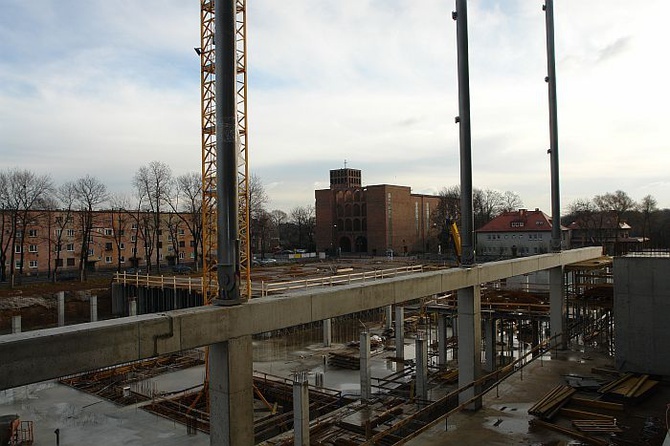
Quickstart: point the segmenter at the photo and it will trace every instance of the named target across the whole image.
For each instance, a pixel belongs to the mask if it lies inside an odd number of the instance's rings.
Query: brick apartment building
[[[79,270],[84,232],[82,222],[83,213],[75,211],[68,213],[61,211],[41,211],[30,213],[25,233],[18,229],[12,240],[5,238],[2,244],[7,246],[6,257],[7,275],[11,264],[17,274],[21,269],[21,258],[23,253],[23,275],[41,275],[53,271],[56,266],[62,272]],[[153,214],[145,212],[136,213],[115,210],[92,212],[92,227],[89,237],[86,266],[87,270],[120,269],[135,267],[145,268],[148,263],[147,256],[151,252],[151,264],[156,265],[156,242],[151,234],[153,225]],[[169,265],[177,263],[193,263],[195,258],[195,247],[194,238],[186,223],[175,213],[166,213],[161,215],[160,229],[157,234],[158,240],[158,257],[161,265]],[[10,231],[5,231],[5,237],[11,237]],[[13,249],[13,266],[11,259]]]
[[[440,203],[440,196],[412,194],[410,187],[385,184],[362,186],[361,171],[357,169],[344,168],[330,171],[330,189],[315,190],[316,210],[315,238],[317,251],[386,255],[388,250],[392,250],[397,255],[430,252],[438,252],[438,230],[433,227],[431,215]]]

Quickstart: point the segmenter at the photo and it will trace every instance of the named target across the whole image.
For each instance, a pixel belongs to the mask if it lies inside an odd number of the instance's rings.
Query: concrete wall
[[[616,361],[617,368],[622,371],[670,376],[670,349],[667,344],[670,339],[670,257],[642,257],[633,256],[616,258],[614,262],[614,306]]]

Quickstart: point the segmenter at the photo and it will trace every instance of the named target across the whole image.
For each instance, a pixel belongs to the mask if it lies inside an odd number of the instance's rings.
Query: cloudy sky
[[[328,170],[346,165],[362,170],[364,184],[395,184],[411,186],[414,192],[431,194],[459,182],[458,128],[453,119],[458,114],[454,1],[444,0],[248,0],[250,169],[265,183],[273,210],[314,203],[314,189],[328,188]],[[0,169],[18,167],[51,174],[56,183],[90,174],[99,178],[114,192],[129,192],[136,168],[153,160],[167,161],[176,175],[200,169],[199,60],[192,48],[199,45],[199,0],[1,0],[0,11]],[[668,53],[670,4],[667,0],[555,0],[559,140],[562,204],[621,189],[637,200],[651,193],[662,207],[670,207],[670,155],[667,130],[669,118]],[[474,179],[475,188],[517,191],[527,207],[550,211],[545,34],[541,0],[476,0],[468,1]]]

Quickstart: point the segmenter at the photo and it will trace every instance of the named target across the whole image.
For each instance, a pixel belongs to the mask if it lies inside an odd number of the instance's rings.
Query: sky
[[[289,210],[295,206],[314,205],[314,189],[329,188],[329,170],[346,166],[362,170],[362,183],[408,185],[414,193],[434,194],[459,182],[459,128],[453,118],[458,115],[456,25],[451,16],[454,0],[248,0],[248,139],[250,171],[261,179],[270,198],[269,209]],[[0,170],[16,167],[50,175],[56,184],[89,175],[99,178],[114,193],[130,193],[136,170],[154,160],[165,161],[176,176],[201,169],[199,60],[192,48],[199,46],[199,0],[1,0],[0,5]],[[562,209],[575,201],[623,189],[636,201],[651,194],[662,208],[670,208],[670,146],[665,130],[669,123],[668,52],[670,4],[667,0],[555,0],[558,130]],[[551,213],[546,45],[542,0],[472,0],[468,2],[473,175],[473,187],[517,192],[525,206]]]

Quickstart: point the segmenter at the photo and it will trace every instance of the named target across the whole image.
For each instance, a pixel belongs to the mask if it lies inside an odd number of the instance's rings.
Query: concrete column
[[[58,326],[61,327],[65,325],[65,296],[63,291],[57,293],[58,305]]]
[[[451,318],[452,322],[452,333],[458,338],[459,334],[458,329],[458,319],[457,317],[453,317]],[[457,342],[452,345],[454,345],[453,350],[453,359],[456,360],[458,359],[458,353],[459,343]]]
[[[97,297],[96,295],[92,295],[89,300],[90,306],[90,321],[95,323],[98,319],[98,306]]]
[[[438,340],[438,366],[446,366],[447,362],[447,316],[439,313],[438,318],[438,330],[437,334]]]
[[[459,387],[462,387],[480,378],[481,374],[481,307],[480,286],[458,289],[458,337],[459,359],[458,363],[459,369]],[[459,395],[459,404],[467,401],[480,391],[480,385],[467,390]],[[481,406],[481,397],[466,407],[471,410],[478,410]]]
[[[416,340],[416,394],[418,398],[424,401],[428,399],[428,390],[427,386],[428,380],[428,354],[427,343],[422,333],[418,333]]]
[[[21,315],[14,315],[16,316],[12,316],[12,334],[21,333],[22,328],[21,325]]]
[[[396,354],[396,358],[400,359],[404,359],[404,307],[398,304],[395,308],[395,336]],[[402,366],[402,362],[398,364]]]
[[[565,311],[564,298],[564,282],[563,267],[559,266],[549,270],[550,288],[550,323],[551,335],[553,336],[564,332]],[[562,336],[551,342],[552,347],[556,347],[564,349],[566,345],[566,337]]]
[[[252,350],[251,336],[244,336],[209,346],[209,368],[208,372],[209,380],[210,412],[210,446],[250,446],[254,444],[253,416],[253,379]]]
[[[389,305],[385,307],[385,329],[390,330],[392,327],[392,322],[393,312],[392,305]]]
[[[370,363],[370,358],[371,354],[370,347],[370,336],[369,332],[361,332],[360,337],[360,376],[361,398],[364,400],[369,400],[372,396],[371,388]]]
[[[293,382],[293,400],[294,422],[294,446],[310,446],[309,425],[309,402],[308,377],[306,372],[299,372],[294,375]]]
[[[541,321],[537,320],[532,320],[531,323],[532,337],[531,344],[531,348],[533,348],[537,347],[540,343],[540,334],[541,326],[540,328]],[[538,355],[537,351],[533,356],[534,357]]]
[[[128,303],[129,305],[129,316],[136,316],[137,314],[137,300],[134,298],[130,298]]]
[[[496,335],[496,321],[493,317],[485,320],[484,324],[485,338],[485,367],[487,372],[493,372],[496,368],[495,364],[496,346],[495,333]]]
[[[332,342],[332,319],[328,318],[330,319],[327,319],[323,320],[323,341],[324,347],[330,347]]]

